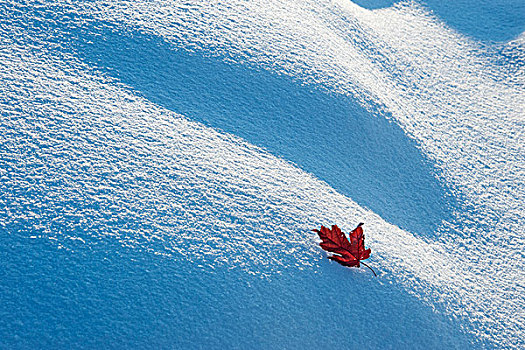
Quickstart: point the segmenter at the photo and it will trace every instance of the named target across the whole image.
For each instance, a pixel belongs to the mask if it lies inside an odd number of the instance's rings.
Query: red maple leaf
[[[371,252],[371,248],[365,249],[364,240],[364,235],[362,227],[362,222],[349,234],[350,242],[337,225],[333,225],[331,230],[321,225],[321,230],[315,229],[311,231],[317,232],[322,241],[319,245],[328,252],[337,253],[327,258],[336,261],[342,265],[352,267],[359,267],[360,263],[371,269],[375,276],[377,274],[366,264],[360,261],[369,258]]]

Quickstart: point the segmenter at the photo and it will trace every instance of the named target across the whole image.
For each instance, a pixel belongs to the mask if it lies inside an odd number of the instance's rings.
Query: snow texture
[[[403,1],[390,7],[371,11],[347,1],[98,1],[90,2],[4,2],[0,7],[0,106],[0,226],[7,236],[51,241],[72,254],[112,240],[129,249],[163,257],[187,269],[187,279],[200,268],[218,271],[213,280],[220,285],[221,270],[256,276],[257,287],[297,270],[307,285],[284,285],[277,293],[292,293],[296,287],[311,291],[308,301],[323,291],[314,281],[347,280],[340,285],[352,286],[353,279],[364,279],[370,297],[363,297],[364,306],[408,303],[445,317],[443,326],[413,339],[365,341],[371,347],[416,347],[427,341],[436,348],[443,345],[517,349],[525,346],[524,210],[525,184],[523,35],[503,44],[484,45],[454,30],[421,5]],[[378,282],[363,273],[341,275],[335,270],[325,276],[327,264],[310,229],[336,223],[347,232],[359,222],[365,222],[366,243],[373,249],[370,263],[380,272]],[[217,326],[204,327],[201,345],[228,346],[206,338]],[[17,315],[12,313],[0,326],[7,333],[16,323]],[[386,333],[396,337],[394,325],[383,314]],[[267,338],[262,346],[279,348],[279,340]],[[405,321],[408,327],[427,327],[426,321]],[[259,319],[264,329],[277,311]],[[247,324],[251,310],[235,312]],[[198,343],[174,342],[180,346],[199,348]],[[360,327],[359,340],[373,336]],[[257,302],[272,303],[265,293]],[[188,292],[202,290],[188,282]],[[2,345],[20,346],[16,339]],[[406,314],[417,320],[417,310]],[[7,281],[2,290],[13,288]]]

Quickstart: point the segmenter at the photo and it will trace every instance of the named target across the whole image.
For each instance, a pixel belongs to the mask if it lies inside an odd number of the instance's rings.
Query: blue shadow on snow
[[[473,337],[462,333],[459,322],[439,314],[399,287],[379,282],[369,272],[364,274],[332,264],[315,275],[310,270],[300,271],[294,266],[269,280],[223,267],[209,269],[190,262],[122,247],[120,242],[107,237],[97,243],[88,245],[72,242],[74,251],[57,249],[52,241],[45,239],[27,239],[25,235],[6,235],[0,243],[0,300],[3,306],[0,310],[0,348],[5,349],[323,349],[353,349],[357,343],[361,349],[466,349],[493,348],[489,343],[485,346]]]
[[[361,205],[369,208],[390,222],[410,231],[428,235],[450,214],[449,191],[436,179],[432,165],[398,126],[365,110],[352,98],[302,85],[289,77],[277,75],[265,70],[258,70],[238,64],[230,64],[217,57],[208,57],[205,53],[176,49],[157,38],[137,33],[131,35],[105,29],[101,36],[85,30],[79,39],[77,50],[81,58],[96,65],[138,91],[150,100],[191,119],[236,135],[296,164],[306,171],[312,173]]]
[[[441,0],[427,0],[418,2],[430,9],[435,15],[446,23],[451,27],[466,35],[482,41],[503,42],[514,39],[525,31],[525,1],[521,0],[502,0],[484,1],[460,0],[453,1]],[[364,8],[371,9],[376,9],[389,7],[402,1],[398,0],[352,0],[352,2]]]

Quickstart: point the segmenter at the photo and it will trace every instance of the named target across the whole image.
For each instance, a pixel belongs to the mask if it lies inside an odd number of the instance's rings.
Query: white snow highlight
[[[0,91],[4,125],[17,125],[17,134],[1,131],[2,143],[13,145],[12,157],[25,147],[36,147],[37,158],[5,158],[14,168],[8,186],[25,189],[43,183],[41,172],[31,175],[31,164],[41,161],[46,175],[54,174],[51,181],[73,184],[69,193],[58,191],[36,203],[17,203],[9,218],[45,224],[47,217],[20,209],[66,199],[87,200],[82,193],[94,192],[89,199],[107,209],[121,208],[120,216],[142,223],[140,232],[133,228],[119,228],[108,222],[104,234],[112,234],[125,244],[147,247],[156,246],[149,241],[161,241],[166,253],[177,253],[196,262],[205,254],[219,264],[231,264],[255,273],[259,264],[277,272],[286,260],[280,254],[284,247],[302,247],[285,258],[310,267],[319,253],[313,238],[305,242],[305,234],[312,224],[339,222],[344,228],[364,219],[371,233],[368,238],[381,269],[429,303],[442,302],[452,315],[468,317],[473,322],[471,331],[509,349],[524,346],[525,315],[524,228],[525,175],[523,71],[492,64],[497,57],[492,50],[459,35],[414,2],[401,3],[392,8],[368,12],[348,1],[219,1],[101,1],[71,6],[71,10],[159,36],[183,49],[202,48],[236,61],[253,64],[324,86],[333,91],[359,97],[364,105],[378,102],[441,169],[443,178],[463,194],[468,213],[458,212],[456,222],[443,224],[443,239],[432,243],[396,228],[337,193],[326,184],[234,136],[222,134],[189,121],[132,94],[126,88],[95,73],[72,57],[60,58],[44,52],[39,57],[3,37],[0,77],[5,84]],[[74,159],[58,157],[47,148],[94,151],[91,156]],[[96,210],[72,211],[65,207],[61,221],[72,216],[101,220]],[[60,142],[40,131],[63,127],[64,122],[71,126]],[[220,235],[221,229],[238,227],[239,237]],[[187,237],[176,234],[193,225],[195,233]],[[218,227],[214,233],[198,230],[201,224]],[[34,125],[32,113],[49,116]],[[193,201],[174,195],[181,188]],[[116,159],[127,159],[118,169],[113,165]],[[507,47],[523,47],[519,38]],[[71,120],[65,113],[75,112],[79,119]],[[154,219],[168,217],[162,225]],[[192,204],[200,196],[199,207]]]

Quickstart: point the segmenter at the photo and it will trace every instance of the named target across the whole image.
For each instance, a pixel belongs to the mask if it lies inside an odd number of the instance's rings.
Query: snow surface
[[[0,346],[4,348],[64,347],[254,348],[352,348],[357,341],[366,348],[522,348],[525,344],[524,210],[525,188],[523,35],[503,44],[483,44],[455,31],[421,5],[406,1],[374,12],[347,1],[266,1],[188,1],[2,2],[0,8],[0,104],[3,110],[0,125],[0,225],[4,234],[1,246],[2,261]],[[360,222],[365,222],[365,235],[379,279],[362,270],[347,270],[327,261],[310,229],[335,223],[347,231]]]

